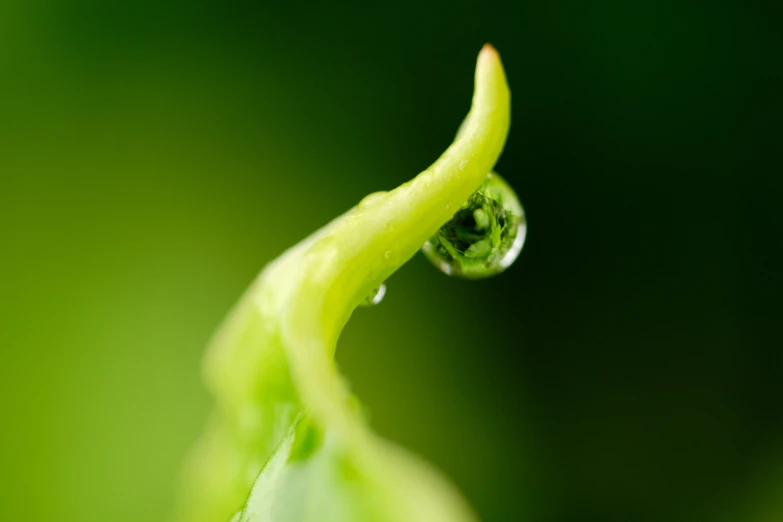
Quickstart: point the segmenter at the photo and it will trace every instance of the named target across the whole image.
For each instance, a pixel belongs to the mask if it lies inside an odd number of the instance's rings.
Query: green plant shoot
[[[333,359],[339,334],[355,308],[413,255],[461,208],[485,181],[503,149],[509,127],[510,96],[501,62],[494,48],[486,44],[478,56],[472,107],[457,138],[433,165],[412,180],[391,191],[371,195],[265,267],[213,337],[204,362],[205,379],[217,405],[185,468],[179,519],[183,522],[462,522],[475,521],[475,515],[460,495],[438,472],[418,458],[373,433],[337,371]]]

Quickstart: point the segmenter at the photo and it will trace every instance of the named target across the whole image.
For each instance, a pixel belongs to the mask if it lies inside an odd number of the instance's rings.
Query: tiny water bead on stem
[[[523,207],[513,190],[498,174],[490,172],[484,182],[463,207],[424,244],[422,251],[434,266],[446,274],[469,279],[478,279],[493,276],[508,268],[517,258],[523,246],[526,233],[526,221]]]
[[[386,291],[386,286],[383,282],[379,287],[375,288],[360,304],[360,306],[370,307],[379,304],[383,299],[385,295]]]

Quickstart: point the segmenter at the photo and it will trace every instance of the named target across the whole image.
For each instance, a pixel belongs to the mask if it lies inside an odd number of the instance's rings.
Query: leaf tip
[[[497,58],[498,56],[498,52],[494,46],[490,43],[486,43],[482,48],[480,54],[482,56],[493,57]]]

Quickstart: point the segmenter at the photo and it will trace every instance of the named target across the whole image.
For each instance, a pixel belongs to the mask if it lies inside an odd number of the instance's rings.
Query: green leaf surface
[[[283,254],[263,270],[216,333],[203,364],[206,381],[216,401],[216,410],[185,468],[180,520],[186,522],[281,522],[459,522],[476,520],[471,509],[454,488],[427,463],[373,433],[362,415],[360,407],[335,369],[333,356],[339,334],[357,305],[404,263],[459,209],[485,180],[503,149],[509,126],[510,98],[504,72],[496,50],[487,44],[478,56],[472,107],[455,141],[429,169],[391,192],[371,194],[352,209]]]

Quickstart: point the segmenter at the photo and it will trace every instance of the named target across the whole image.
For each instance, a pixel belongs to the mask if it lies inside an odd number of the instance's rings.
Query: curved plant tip
[[[332,362],[337,339],[353,310],[409,259],[461,208],[484,182],[503,149],[509,127],[510,97],[503,68],[495,48],[487,43],[478,56],[472,107],[455,141],[427,170],[391,192],[373,194],[266,266],[215,334],[204,362],[204,377],[217,405],[185,468],[179,520],[185,522],[464,522],[476,520],[474,514],[462,497],[438,472],[418,458],[372,433]]]

